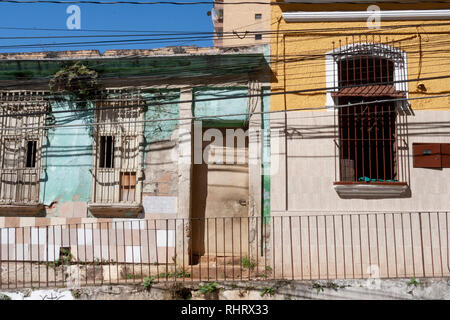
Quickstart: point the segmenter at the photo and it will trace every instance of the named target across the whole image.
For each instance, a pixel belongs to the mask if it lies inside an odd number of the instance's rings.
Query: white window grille
[[[39,190],[41,170],[42,146],[42,141],[44,133],[45,112],[47,109],[47,103],[44,92],[12,91],[5,91],[0,93],[0,204],[37,204],[39,201]]]
[[[94,131],[94,146],[93,203],[124,203],[137,204],[141,202],[141,191],[142,161],[141,157],[143,141],[143,110],[139,93],[133,93],[116,90],[109,90],[106,98],[96,104],[95,120],[96,124]]]

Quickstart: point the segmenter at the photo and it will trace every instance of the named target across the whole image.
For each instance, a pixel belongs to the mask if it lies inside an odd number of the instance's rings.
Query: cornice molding
[[[374,11],[314,11],[310,12],[302,11],[297,11],[295,12],[286,12],[282,13],[283,19],[287,22],[303,22],[326,21],[365,21],[369,18],[374,16]],[[440,10],[387,10],[379,12],[379,17],[382,21],[393,20],[450,20],[450,10],[446,9],[442,9]]]

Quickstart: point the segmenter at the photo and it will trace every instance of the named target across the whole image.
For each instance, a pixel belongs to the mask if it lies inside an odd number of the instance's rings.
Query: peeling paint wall
[[[193,115],[198,119],[203,121],[203,126],[210,127],[223,127],[230,126],[234,127],[241,126],[248,122],[248,98],[246,97],[229,99],[205,101],[197,101],[200,100],[215,99],[219,98],[237,96],[237,95],[242,96],[248,95],[248,87],[235,87],[233,88],[221,88],[217,89],[209,88],[198,89],[194,91]],[[229,116],[232,114],[240,114],[236,116]],[[212,117],[215,115],[219,115],[221,117]]]
[[[144,166],[145,178],[143,182],[143,196],[144,212],[147,216],[155,214],[176,214],[176,204],[178,193],[178,131],[180,111],[179,110],[179,103],[180,95],[179,90],[157,90],[142,93],[142,97],[148,107],[144,117],[145,121],[144,130],[145,143],[144,150]]]
[[[92,176],[90,170],[92,166],[92,150],[93,138],[91,134],[91,127],[85,125],[93,121],[93,112],[75,112],[53,113],[54,123],[60,126],[47,130],[44,140],[43,151],[43,167],[40,198],[44,205],[52,207],[47,209],[47,215],[55,217],[68,216],[86,217],[86,204],[91,198]],[[52,111],[62,111],[77,107],[68,101],[55,101],[51,103]],[[89,104],[87,108],[93,108]]]

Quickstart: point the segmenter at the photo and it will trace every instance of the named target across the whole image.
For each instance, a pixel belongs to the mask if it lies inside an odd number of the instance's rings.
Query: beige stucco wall
[[[341,199],[333,187],[335,172],[334,113],[330,111],[299,111],[287,113],[287,131],[292,134],[287,139],[287,163],[286,161],[285,138],[280,130],[284,128],[284,113],[272,114],[271,123],[271,161],[272,165],[271,186],[271,207],[273,216],[283,213],[322,211],[427,211],[448,210],[450,206],[450,169],[446,168],[442,169],[413,168],[412,147],[413,142],[450,142],[450,136],[449,124],[450,118],[450,111],[417,110],[414,115],[408,116],[409,169],[411,193],[410,197],[388,199]],[[286,202],[286,192],[288,196]]]
[[[245,33],[248,31],[270,31],[270,9],[269,0],[266,4],[257,4],[222,5],[224,12],[222,27],[223,25],[224,38],[215,45],[227,47],[234,46],[243,46],[265,44],[270,41],[270,35],[264,33],[261,40],[255,40],[254,34]],[[259,20],[255,20],[255,14],[257,13],[262,14],[262,18]],[[243,2],[239,0],[226,0],[226,3]],[[257,2],[261,3],[263,1],[257,0],[251,0],[245,2]],[[237,35],[232,32],[235,31]]]

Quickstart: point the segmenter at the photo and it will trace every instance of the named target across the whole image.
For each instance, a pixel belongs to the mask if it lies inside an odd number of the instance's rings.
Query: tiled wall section
[[[2,261],[56,261],[60,256],[60,248],[69,248],[74,259],[84,262],[101,261],[107,261],[133,263],[172,263],[175,252],[175,220],[101,219],[77,218],[70,219],[52,218],[36,218],[0,217],[0,256]]]

